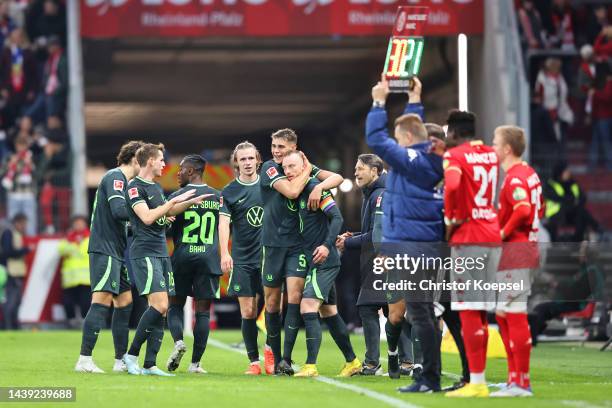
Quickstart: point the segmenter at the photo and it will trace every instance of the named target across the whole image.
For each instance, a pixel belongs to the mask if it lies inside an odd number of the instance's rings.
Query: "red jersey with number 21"
[[[464,143],[447,151],[444,156],[444,165],[445,173],[452,171],[458,171],[461,175],[459,187],[452,196],[452,201],[445,204],[445,217],[454,220],[461,225],[456,226],[450,239],[450,244],[497,244],[501,243],[500,232],[497,214],[494,207],[495,193],[499,171],[499,160],[492,147],[484,145],[482,141],[477,140]]]

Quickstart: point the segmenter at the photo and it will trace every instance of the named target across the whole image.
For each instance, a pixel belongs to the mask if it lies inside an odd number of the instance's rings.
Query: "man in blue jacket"
[[[444,232],[443,217],[443,199],[438,187],[443,178],[442,157],[430,152],[431,147],[426,130],[422,122],[423,109],[420,100],[421,83],[415,76],[414,85],[409,93],[409,102],[406,113],[395,120],[394,139],[390,138],[387,128],[388,121],[385,105],[389,90],[388,83],[383,80],[372,88],[373,105],[367,117],[366,126],[367,145],[391,167],[387,180],[385,196],[383,204],[383,245],[402,245],[414,248],[414,243],[434,243],[442,241]],[[439,348],[440,338],[431,301],[409,301],[405,302],[407,313],[422,347],[423,359],[423,374],[411,385],[400,390],[407,392],[425,392],[438,391],[440,387],[440,353]],[[389,374],[391,378],[399,378],[399,365],[397,355],[397,342],[401,333],[403,315],[401,307],[393,307],[396,313],[391,313],[391,307],[386,328],[389,351]],[[418,256],[422,254],[418,253],[407,253],[408,256]]]
[[[347,232],[338,237],[336,245],[339,250],[352,249],[360,251],[360,275],[361,289],[357,301],[358,312],[362,322],[366,349],[361,375],[382,375],[382,368],[380,362],[380,330],[379,309],[383,308],[384,315],[388,315],[387,303],[384,298],[367,290],[362,289],[366,287],[365,282],[372,270],[372,264],[375,254],[373,243],[374,234],[373,233],[375,213],[378,210],[382,212],[382,196],[385,189],[386,174],[383,161],[376,154],[360,154],[355,167],[355,177],[357,186],[362,189],[363,199],[361,210],[361,233],[355,233]],[[410,331],[408,326],[407,330],[403,330],[398,347],[401,364],[400,369],[404,375],[409,375],[413,367],[413,357],[411,352]]]

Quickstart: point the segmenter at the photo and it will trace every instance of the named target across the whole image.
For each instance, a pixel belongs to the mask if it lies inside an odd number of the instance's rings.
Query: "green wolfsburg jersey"
[[[125,204],[125,192],[128,182],[125,176],[118,167],[107,172],[103,177],[96,192],[95,199],[93,206],[91,224],[90,228],[91,232],[88,250],[89,253],[98,253],[115,257],[119,259],[123,259],[126,246],[126,220],[118,220],[113,217],[110,206],[110,201],[114,199],[119,200]]]
[[[150,210],[156,208],[162,205],[166,202],[162,189],[157,183],[137,177],[129,182],[127,189],[126,197],[129,203],[128,213],[133,232],[133,240],[130,246],[130,252],[129,256],[133,259],[147,257],[169,257],[168,252],[165,235],[166,227],[166,218],[165,216],[157,220],[150,225],[146,225],[142,221],[136,214],[133,209],[136,204],[144,202]]]
[[[262,245],[273,247],[293,247],[301,244],[301,238],[298,232],[298,217],[297,213],[298,209],[296,201],[288,199],[274,189],[273,185],[279,180],[286,179],[282,166],[273,160],[269,160],[262,165],[260,176],[261,195],[264,205],[264,214],[262,238]],[[314,166],[311,175],[316,177],[320,170]]]
[[[226,186],[222,192],[222,202],[220,212],[221,215],[230,217],[231,221],[232,237],[232,256],[234,264],[259,264],[261,257],[261,237],[264,214],[263,202],[261,198],[260,176],[255,181],[248,183],[242,182],[237,178]]]
[[[328,213],[340,217],[338,229],[331,238],[335,241],[335,238],[339,232],[342,222],[342,217],[332,195],[329,191],[323,191],[321,197],[319,208],[316,212],[308,209],[308,198],[313,189],[320,182],[314,178],[311,178],[298,198],[299,210],[299,221],[300,233],[303,238],[306,256],[310,263],[314,249],[324,243],[330,232],[330,221],[327,215]],[[340,265],[340,257],[333,243],[330,246],[330,251],[327,259],[324,263],[325,267],[332,267]]]
[[[207,194],[213,195],[204,199],[203,203],[193,205],[184,212],[178,215],[172,225],[172,233],[174,245],[174,251],[172,257],[174,266],[184,263],[206,265],[211,274],[221,275],[220,262],[218,247],[218,226],[220,202],[220,191],[203,184],[189,184],[169,196],[170,199],[195,188],[195,196]]]

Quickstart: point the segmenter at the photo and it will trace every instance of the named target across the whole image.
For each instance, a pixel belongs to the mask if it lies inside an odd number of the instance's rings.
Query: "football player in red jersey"
[[[529,365],[531,346],[531,336],[527,316],[527,302],[530,291],[530,274],[539,264],[539,253],[537,243],[537,234],[539,226],[539,220],[544,214],[544,203],[540,179],[534,169],[520,159],[527,145],[523,129],[515,126],[501,126],[495,129],[493,145],[506,175],[501,190],[499,204],[499,220],[501,228],[501,236],[504,244],[498,272],[497,281],[512,284],[518,284],[522,288],[500,292],[496,315],[504,345],[507,353],[508,373],[507,387],[490,395],[502,397],[523,396],[532,396],[529,377]]]
[[[445,221],[454,267],[451,272],[452,283],[465,284],[465,290],[452,290],[452,309],[459,311],[470,373],[470,382],[465,387],[446,393],[447,397],[487,397],[489,393],[485,379],[486,353],[488,338],[488,326],[485,313],[495,308],[495,292],[491,290],[483,290],[475,286],[480,282],[495,282],[497,269],[501,252],[501,243],[499,225],[494,204],[499,165],[498,158],[494,150],[475,137],[475,117],[474,113],[455,110],[450,112],[447,122],[447,146],[452,147],[444,155],[445,181],[444,203]]]

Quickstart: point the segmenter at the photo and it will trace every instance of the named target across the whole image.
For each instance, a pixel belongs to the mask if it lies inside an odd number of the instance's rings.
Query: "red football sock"
[[[486,365],[486,344],[488,337],[488,329],[485,319],[483,325],[483,315],[486,320],[486,312],[474,310],[459,311],[462,327],[462,331],[470,373],[483,373]]]
[[[508,378],[507,383],[518,383],[517,376],[512,349],[510,346],[510,342],[509,331],[507,320],[505,316],[496,315],[496,319],[499,325],[501,337],[507,354],[508,374]]]
[[[530,354],[532,346],[532,339],[526,313],[508,313],[506,317],[508,324],[510,339],[510,343],[514,358],[514,364],[519,377],[518,380],[518,385],[524,388],[528,388],[530,384],[529,368],[530,364]]]

